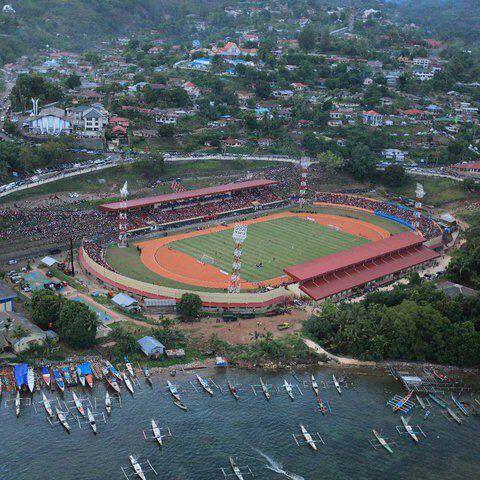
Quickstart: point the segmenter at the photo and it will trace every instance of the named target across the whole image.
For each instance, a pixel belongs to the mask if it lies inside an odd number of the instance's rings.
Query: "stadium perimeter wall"
[[[282,286],[268,292],[229,294],[230,293],[192,291],[167,287],[139,281],[112,271],[98,264],[85,251],[82,246],[79,250],[79,261],[85,271],[93,276],[103,283],[105,283],[118,290],[125,291],[138,296],[156,299],[173,299],[178,301],[184,293],[195,293],[201,298],[204,308],[211,310],[254,310],[259,313],[265,312],[285,303],[293,294]]]

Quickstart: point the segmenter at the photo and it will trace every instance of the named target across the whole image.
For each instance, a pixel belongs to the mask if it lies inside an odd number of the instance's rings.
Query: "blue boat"
[[[19,364],[14,366],[14,375],[16,384],[19,390],[20,389],[21,389],[23,385],[27,385],[28,383],[28,368],[29,368],[27,364]]]
[[[56,369],[51,370],[53,371],[54,378],[56,382],[59,389],[63,392],[64,392],[65,388],[65,384],[60,372]]]
[[[80,378],[82,382],[82,376],[84,380],[83,379],[82,385],[85,385],[85,380],[86,382],[90,388],[93,388],[93,372],[92,367],[90,362],[84,362],[77,368],[80,372]]]
[[[447,408],[447,404],[442,400],[433,394],[429,393],[429,397],[438,405],[442,408]]]
[[[63,366],[62,368],[61,366],[61,371],[64,377],[67,384],[67,385],[71,385],[73,382],[72,383],[72,378],[70,372],[70,368],[67,366]]]

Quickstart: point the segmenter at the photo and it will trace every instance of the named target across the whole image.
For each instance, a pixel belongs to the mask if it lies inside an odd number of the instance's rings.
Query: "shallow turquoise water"
[[[166,378],[155,378],[153,389],[141,380],[134,397],[122,391],[122,409],[115,401],[112,415],[105,424],[99,423],[99,433],[96,437],[84,424],[80,430],[71,418],[72,432],[69,436],[58,426],[51,428],[42,410],[35,414],[33,407],[24,406],[20,419],[15,418],[12,405],[5,407],[7,396],[3,399],[0,411],[0,480],[54,479],[59,480],[124,479],[121,468],[128,465],[128,454],[139,454],[141,460],[149,459],[159,474],[157,478],[149,471],[147,478],[175,480],[211,480],[223,478],[221,467],[228,469],[228,455],[234,455],[240,465],[250,467],[257,478],[269,480],[286,478],[265,468],[266,461],[255,449],[263,452],[283,464],[286,469],[311,480],[450,479],[472,480],[480,478],[480,417],[469,416],[461,427],[446,420],[438,407],[433,406],[431,415],[424,421],[421,408],[413,409],[411,424],[420,424],[427,435],[417,446],[408,438],[397,434],[395,427],[401,421],[384,404],[394,393],[402,393],[400,385],[387,375],[357,373],[349,375],[356,385],[339,396],[330,383],[331,371],[327,369],[316,370],[317,379],[329,382],[321,394],[331,405],[332,413],[322,417],[315,409],[315,400],[310,387],[301,385],[303,396],[296,392],[294,401],[290,401],[283,390],[273,390],[271,402],[253,394],[250,384],[258,384],[259,373],[234,370],[215,373],[212,377],[224,390],[223,395],[216,389],[213,398],[191,386],[194,374],[175,380],[190,411],[184,412],[174,406],[170,396],[165,390]],[[147,428],[151,418],[155,418],[160,426],[169,427],[173,435],[162,448],[142,438],[142,428]],[[300,422],[312,432],[319,432],[325,442],[316,453],[305,446],[297,447],[291,434],[300,432]],[[396,442],[393,456],[380,449],[374,450],[369,443],[372,428],[376,428]],[[261,374],[269,384],[280,386],[285,378],[296,383],[289,374]],[[241,399],[237,402],[228,392],[226,386],[227,377],[239,384]],[[96,385],[93,394],[103,402],[105,390],[103,385]],[[90,394],[79,387],[77,391],[86,397]],[[301,380],[308,380],[308,373],[301,373]],[[66,392],[65,400],[71,399],[71,392]],[[37,392],[34,401],[41,399]]]

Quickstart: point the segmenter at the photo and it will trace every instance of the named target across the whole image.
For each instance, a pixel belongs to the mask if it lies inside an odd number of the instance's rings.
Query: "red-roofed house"
[[[476,177],[480,177],[480,162],[469,162],[467,163],[463,163],[452,165],[450,168],[457,172],[471,175]]]
[[[363,121],[363,123],[372,126],[381,126],[383,122],[383,116],[379,113],[373,110],[368,110],[370,111],[364,111],[362,115]]]

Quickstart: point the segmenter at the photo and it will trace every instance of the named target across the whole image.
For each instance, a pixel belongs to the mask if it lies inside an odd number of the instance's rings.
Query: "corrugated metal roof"
[[[165,347],[163,344],[156,339],[150,336],[146,336],[141,338],[137,341],[141,348],[143,352],[147,355],[154,353],[158,350],[164,351]]]
[[[330,275],[312,279],[300,286],[300,289],[315,300],[319,300],[358,287],[362,286],[368,283],[436,258],[440,256],[438,253],[423,246],[416,246],[404,251],[386,255],[374,261],[366,262],[360,266],[351,267]]]
[[[117,202],[100,205],[100,208],[108,211],[116,211],[143,207],[163,203],[185,200],[213,195],[237,191],[253,188],[268,186],[278,183],[272,180],[250,180],[248,181],[233,183],[193,190],[136,199],[123,202]]]
[[[412,232],[404,232],[378,241],[351,248],[345,251],[332,254],[309,261],[295,266],[287,267],[284,271],[296,281],[305,281],[362,263],[396,251],[415,246],[419,246],[426,242],[424,238]]]

